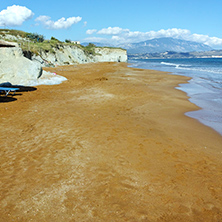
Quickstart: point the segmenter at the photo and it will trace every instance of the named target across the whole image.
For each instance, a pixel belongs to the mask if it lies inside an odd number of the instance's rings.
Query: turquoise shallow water
[[[131,60],[129,57],[129,62],[131,67],[135,67],[145,69],[151,69],[170,72],[174,74],[179,75],[188,76],[192,78],[189,82],[189,84],[182,84],[177,88],[187,93],[190,98],[189,100],[194,103],[201,108],[200,110],[186,113],[186,115],[199,120],[202,123],[212,128],[222,135],[222,58],[179,59],[137,59]]]

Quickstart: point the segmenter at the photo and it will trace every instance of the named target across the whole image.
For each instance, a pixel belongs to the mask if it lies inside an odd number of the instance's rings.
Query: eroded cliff
[[[37,61],[46,66],[69,65],[96,62],[127,62],[127,54],[126,50],[122,49],[114,48],[100,48],[96,47],[94,48],[94,52],[93,54],[88,52],[81,48],[75,45],[64,45],[60,44],[62,45],[57,45],[53,52],[41,51],[38,52],[38,54],[33,54],[30,59],[34,61]]]
[[[42,67],[51,66],[58,66],[78,64],[86,63],[103,62],[127,62],[127,51],[123,49],[115,48],[109,48],[103,47],[103,48],[92,46],[91,48],[87,48],[80,45],[71,44],[67,44],[55,41],[55,40],[46,42],[47,47],[39,44],[40,43],[31,42],[25,38],[18,37],[19,41],[15,42],[2,41],[1,39],[9,39],[13,41],[17,41],[15,37],[11,37],[7,33],[4,37],[0,35],[0,83],[9,82],[15,85],[35,85],[48,83],[47,79],[58,79],[55,83],[59,83],[63,80],[57,76],[53,76],[46,72],[42,71]],[[23,42],[26,43],[25,48]],[[42,78],[45,81],[41,81]]]

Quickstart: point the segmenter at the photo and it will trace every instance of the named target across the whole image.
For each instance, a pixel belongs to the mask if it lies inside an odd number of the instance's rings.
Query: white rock
[[[14,85],[28,85],[29,82],[38,79],[38,78],[41,74],[42,70],[40,63],[36,62],[34,62],[24,57],[22,51],[19,47],[7,48],[9,47],[0,47],[0,83],[7,82],[9,82]]]

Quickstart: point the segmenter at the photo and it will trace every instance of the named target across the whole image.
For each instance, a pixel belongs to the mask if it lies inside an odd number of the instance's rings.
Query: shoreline
[[[222,184],[221,180],[222,164],[221,136],[212,129],[183,114],[200,108],[190,102],[186,93],[175,88],[180,84],[188,82],[189,77],[179,76],[153,70],[144,70],[126,67],[129,64],[113,63],[96,63],[75,66],[69,66],[44,69],[48,71],[52,71],[69,79],[58,85],[48,86],[37,86],[37,90],[32,92],[25,92],[20,96],[16,96],[19,100],[9,103],[0,103],[0,137],[2,144],[0,159],[1,164],[0,213],[3,221],[9,221],[14,219],[18,221],[37,220],[69,221],[73,220],[98,221],[140,221],[144,220],[157,221],[218,221],[222,215]]]
[[[190,84],[178,84],[180,85],[176,88],[186,93],[189,98],[190,102],[196,105],[201,108],[198,110],[189,112],[184,114],[192,118],[196,119],[203,124],[213,129],[222,136],[221,120],[220,107],[221,107],[220,92],[213,89],[218,87],[213,84],[219,84],[219,80],[214,82],[210,84],[209,79],[203,80],[204,78],[202,71],[195,70],[189,69],[183,69],[178,67],[188,66],[192,66],[191,64],[189,65],[185,61],[190,59],[172,59],[172,62],[170,59],[166,59],[165,62],[162,61],[160,64],[164,63],[164,65],[157,68],[155,63],[151,64],[147,63],[146,65],[142,64],[138,64],[132,61],[132,67],[134,66],[139,67],[143,69],[152,69],[169,72],[170,74],[184,76],[192,78],[187,82]],[[208,67],[210,69],[206,72],[214,73],[212,71],[212,67]],[[185,60],[178,63],[176,61]],[[174,66],[178,66],[177,70]],[[215,98],[219,98],[217,102]],[[157,59],[158,61],[161,59]]]
[[[201,123],[211,128],[221,135],[222,137],[221,118],[219,115],[220,112],[219,107],[218,105],[213,108],[214,107],[209,108],[209,103],[205,102],[207,97],[213,100],[213,95],[208,96],[202,94],[198,96],[192,95],[193,94],[189,92],[192,91],[192,87],[194,90],[195,88],[191,82],[190,80],[188,83],[189,85],[187,88],[184,84],[180,84],[178,88],[177,86],[177,89],[181,90],[186,93],[189,98],[189,101],[199,107],[199,110],[191,111],[184,114],[188,116],[188,117],[196,119]],[[191,76],[191,80],[193,80],[193,79]],[[205,99],[203,99],[204,97],[205,96]]]

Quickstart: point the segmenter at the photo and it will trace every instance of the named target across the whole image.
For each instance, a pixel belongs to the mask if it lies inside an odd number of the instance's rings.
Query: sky
[[[52,36],[62,41],[68,40],[84,42],[100,42],[113,44],[117,45],[144,41],[155,38],[166,37],[172,37],[206,44],[216,49],[222,49],[222,15],[221,11],[222,7],[222,0],[80,0],[34,0],[2,0],[0,4],[0,28],[15,29],[43,35],[46,39],[50,39]]]

